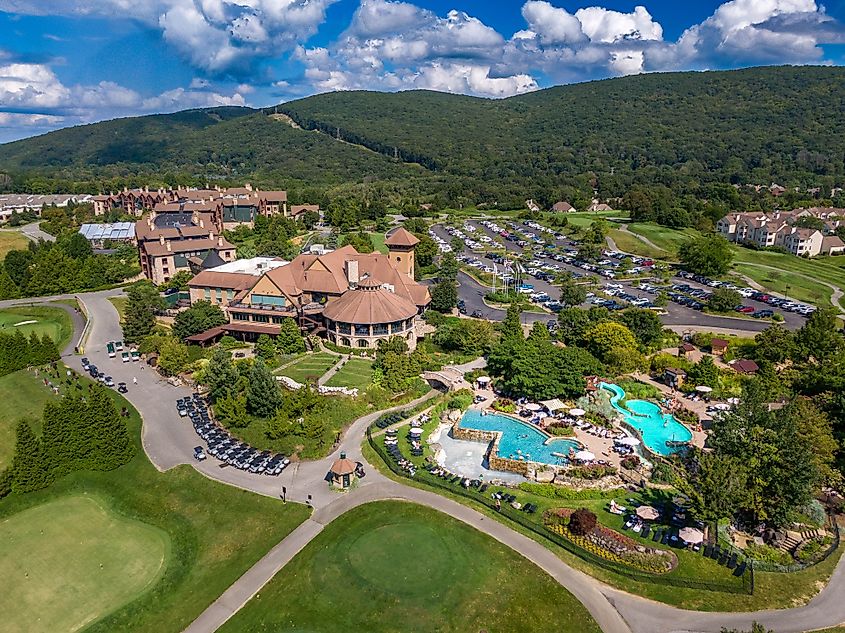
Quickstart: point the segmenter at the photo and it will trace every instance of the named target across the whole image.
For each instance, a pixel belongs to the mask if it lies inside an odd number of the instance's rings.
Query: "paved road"
[[[56,239],[54,236],[40,229],[40,222],[32,223],[31,224],[23,225],[20,229],[23,234],[28,238],[34,241],[42,240],[52,242]]]
[[[689,632],[716,633],[723,627],[749,628],[754,620],[780,633],[791,633],[834,626],[845,621],[845,565],[839,564],[826,588],[806,606],[795,609],[749,613],[707,613],[681,610],[618,591],[568,566],[550,550],[470,508],[435,494],[393,482],[367,464],[367,474],[356,489],[343,494],[330,491],[323,478],[340,451],[345,451],[353,459],[362,461],[361,448],[366,428],[379,413],[373,413],[358,420],[348,429],[339,447],[328,458],[287,468],[280,480],[222,467],[213,459],[192,466],[210,478],[262,494],[278,496],[281,485],[286,485],[290,501],[309,501],[316,510],[310,519],[281,542],[237,581],[188,628],[193,633],[209,633],[215,630],[264,586],[266,582],[331,521],[355,506],[379,499],[404,499],[442,511],[490,535],[541,567],[581,601],[606,633],[656,633]],[[180,420],[173,405],[175,399],[188,391],[167,384],[150,369],[141,370],[139,365],[108,358],[104,348],[107,341],[122,338],[117,313],[107,298],[119,292],[111,291],[79,295],[92,320],[86,355],[117,381],[123,380],[131,386],[127,396],[143,417],[143,445],[151,461],[162,471],[190,460],[191,447],[199,442],[190,425]],[[80,368],[78,356],[65,358],[69,365]],[[138,377],[138,386],[132,384],[132,376]],[[1,302],[1,307],[19,302]]]

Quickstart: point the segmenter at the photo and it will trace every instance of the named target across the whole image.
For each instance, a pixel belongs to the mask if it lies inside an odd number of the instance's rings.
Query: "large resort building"
[[[329,341],[343,347],[374,348],[379,341],[395,336],[403,338],[412,350],[416,344],[416,318],[430,303],[429,289],[413,280],[415,237],[400,227],[385,243],[389,250],[388,254],[377,253],[363,254],[348,246],[323,254],[301,254],[288,264],[275,259],[257,263],[246,272],[230,272],[235,264],[202,271],[189,283],[192,301],[206,299],[221,306],[228,315],[230,324],[194,337],[194,342],[204,343],[226,333],[252,341],[261,334],[277,335],[284,318],[293,318],[303,330],[324,333]]]

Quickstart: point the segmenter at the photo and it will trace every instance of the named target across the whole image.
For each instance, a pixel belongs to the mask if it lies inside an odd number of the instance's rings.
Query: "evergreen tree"
[[[456,307],[458,299],[457,285],[452,279],[442,279],[433,286],[431,293],[431,308],[442,313],[448,313]]]
[[[184,340],[188,337],[222,325],[227,322],[227,318],[219,306],[213,304],[206,300],[195,301],[191,307],[177,314],[173,326],[173,332],[179,339]]]
[[[18,288],[4,266],[0,265],[0,300],[13,299],[18,297],[20,293]]]
[[[231,395],[235,389],[239,376],[238,370],[233,363],[230,354],[223,349],[217,348],[214,351],[204,373],[204,383],[208,389],[209,398],[213,402]]]
[[[271,361],[276,355],[276,348],[272,339],[266,334],[261,334],[258,338],[255,344],[255,355],[266,362]]]
[[[286,317],[282,321],[279,334],[276,339],[276,346],[279,353],[284,354],[294,354],[304,352],[306,348],[305,343],[299,328],[293,318]]]
[[[13,491],[17,493],[29,492],[46,487],[49,483],[45,466],[43,448],[40,441],[35,436],[30,425],[26,420],[21,420],[16,427],[16,438],[14,455],[12,465],[12,479],[11,486]]]
[[[88,418],[95,435],[94,445],[96,449],[91,456],[90,467],[100,470],[112,470],[130,461],[134,455],[134,449],[125,420],[120,415],[110,395],[104,387],[96,387],[90,397],[88,405]]]
[[[216,401],[214,408],[215,417],[222,425],[228,428],[242,428],[248,426],[251,420],[247,414],[247,400],[245,394],[238,395],[230,393]]]
[[[128,298],[123,323],[123,335],[125,340],[129,342],[137,342],[151,333],[155,325],[155,313],[164,308],[164,301],[154,286],[148,282],[139,282],[129,287],[127,292]]]
[[[281,392],[274,378],[261,358],[255,360],[249,374],[249,384],[247,390],[247,408],[250,413],[263,418],[267,418],[273,415],[282,402]]]
[[[44,364],[59,360],[61,356],[55,341],[45,333],[42,337],[40,345],[41,351],[41,355],[44,360],[42,361]]]

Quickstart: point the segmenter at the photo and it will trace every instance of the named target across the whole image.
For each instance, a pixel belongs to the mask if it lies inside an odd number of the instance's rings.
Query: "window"
[[[251,303],[255,304],[281,307],[286,305],[285,297],[281,296],[265,295],[254,293],[251,296]]]
[[[260,314],[256,315],[252,315],[252,320],[255,322],[268,323],[270,318],[268,315]]]
[[[227,299],[228,301],[232,301],[234,296],[234,293],[232,289],[227,289]]]
[[[359,341],[358,339],[358,347],[360,348],[364,348],[369,347],[369,345],[368,341],[364,339],[360,339]]]
[[[385,335],[389,333],[387,324],[375,324],[373,327],[373,335]]]
[[[233,320],[240,321],[249,321],[249,315],[247,314],[242,313],[238,313],[234,312],[236,313],[231,313],[232,315]]]
[[[204,296],[205,300],[210,300],[211,296],[210,288],[205,288],[204,291]]]
[[[397,333],[402,331],[405,329],[404,322],[402,321],[396,321],[398,322],[393,322],[391,325],[391,332],[393,333]]]
[[[356,336],[366,336],[370,335],[370,325],[362,325],[356,324],[354,327],[354,332]]]
[[[341,334],[351,334],[351,325],[348,323],[337,323],[336,326],[337,331]]]
[[[347,347],[351,347],[351,342],[349,338],[343,338],[341,339],[340,340],[340,345]]]

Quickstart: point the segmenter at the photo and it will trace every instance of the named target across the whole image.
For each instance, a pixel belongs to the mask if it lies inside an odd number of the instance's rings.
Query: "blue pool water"
[[[575,451],[581,450],[579,443],[571,439],[557,438],[550,438],[531,424],[522,422],[513,418],[491,412],[482,416],[480,411],[476,409],[468,409],[461,419],[461,426],[470,429],[503,432],[499,443],[498,456],[517,460],[522,456],[525,460],[555,465],[563,462],[562,458],[551,454],[556,453],[567,455],[571,447]]]
[[[619,385],[601,382],[599,386],[612,393],[611,400],[612,406],[624,416],[627,423],[638,430],[642,437],[643,442],[652,452],[662,455],[667,455],[677,452],[680,448],[667,446],[665,442],[670,441],[689,442],[692,438],[692,432],[677,420],[673,415],[663,413],[658,405],[644,400],[628,400],[626,404],[627,408],[620,405],[619,401],[625,398],[625,392]]]

